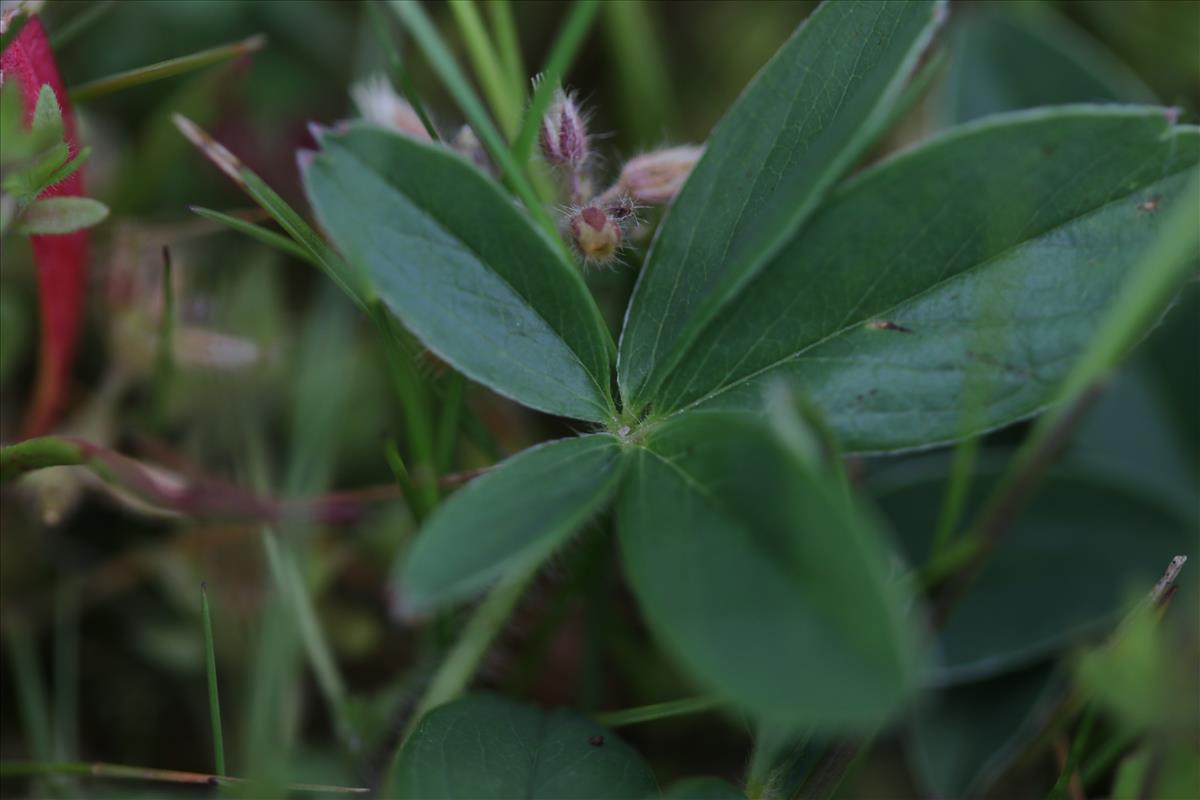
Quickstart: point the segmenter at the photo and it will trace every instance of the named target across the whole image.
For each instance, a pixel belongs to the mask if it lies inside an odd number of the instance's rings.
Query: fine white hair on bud
[[[703,152],[703,146],[684,145],[647,152],[628,161],[623,167],[618,181],[614,189],[629,196],[638,203],[656,205],[669,203],[678,193]]]
[[[589,263],[605,264],[612,261],[622,243],[622,226],[606,209],[596,205],[588,205],[574,212],[568,220],[568,227],[573,242],[580,255]]]
[[[540,148],[547,162],[557,167],[575,171],[579,170],[588,158],[589,148],[585,119],[573,95],[557,88],[549,108],[542,119],[539,135]]]
[[[421,141],[430,141],[431,137],[411,104],[394,90],[387,78],[380,74],[374,74],[352,85],[350,94],[362,118],[368,121]]]

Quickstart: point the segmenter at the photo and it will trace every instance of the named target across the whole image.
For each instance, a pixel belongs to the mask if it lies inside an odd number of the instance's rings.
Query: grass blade
[[[57,50],[65,46],[94,24],[116,5],[116,0],[102,0],[92,4],[66,22],[61,28],[49,36],[52,47]]]
[[[271,216],[295,242],[309,253],[312,261],[361,308],[366,308],[369,291],[350,265],[339,257],[309,225],[269,186],[227,149],[187,118],[176,113],[172,118],[179,131],[190,141],[214,164]]]
[[[464,40],[474,71],[506,138],[511,141],[516,134],[520,125],[521,102],[520,94],[513,96],[510,92],[510,87],[506,85],[504,71],[479,14],[471,0],[450,0],[449,4]]]
[[[205,654],[205,660],[208,691],[208,697],[214,754],[215,771],[218,776],[225,777],[226,773],[217,676],[214,641],[206,583],[201,583],[201,612]]]
[[[391,8],[415,39],[429,61],[512,188],[533,217],[565,258],[571,259],[553,220],[543,206],[521,167],[522,162],[516,159],[467,80],[452,54],[419,4],[403,0],[391,0]]]
[[[579,0],[572,7],[556,39],[540,75],[540,79],[532,97],[524,124],[513,146],[513,157],[518,164],[525,164],[531,156],[534,142],[540,122],[552,99],[553,94],[576,55],[599,8],[599,0]]]
[[[85,102],[114,92],[193,71],[219,62],[249,54],[261,49],[266,44],[266,36],[259,34],[240,41],[212,48],[188,55],[137,68],[84,83],[68,92],[73,102]]]
[[[47,709],[46,696],[39,668],[35,644],[27,631],[22,629],[13,629],[6,638],[13,675],[13,681],[20,718],[23,726],[29,751],[37,758],[46,760],[52,757],[53,747],[50,719]]]
[[[716,697],[701,696],[665,702],[616,711],[602,713],[595,715],[596,721],[607,727],[617,727],[707,711],[717,708],[722,704]]]
[[[432,141],[440,142],[441,138],[427,113],[404,64],[400,51],[391,38],[388,22],[378,7],[376,0],[369,0],[366,4],[367,12],[372,20],[372,26],[387,57],[390,67],[394,72],[402,93],[412,107]]]
[[[519,40],[510,0],[490,0],[485,6],[493,28],[500,60],[513,97],[522,101],[526,93],[526,81]]]
[[[309,251],[288,238],[263,227],[224,213],[203,207],[191,206],[189,210],[201,217],[217,222],[257,240],[262,243],[315,266],[320,267],[319,263]]]
[[[652,146],[661,139],[669,122],[675,118],[674,102],[667,83],[668,73],[663,57],[663,47],[656,41],[653,16],[648,3],[638,0],[624,0],[604,5],[603,27],[620,91],[625,125],[640,147]]]

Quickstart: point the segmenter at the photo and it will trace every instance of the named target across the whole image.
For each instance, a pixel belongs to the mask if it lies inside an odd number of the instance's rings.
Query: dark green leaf
[[[944,101],[948,121],[957,123],[996,113],[1064,103],[1105,101],[1155,103],[1154,94],[1126,67],[1087,34],[1046,7],[1015,6],[1025,13],[1014,13],[1006,4],[978,12],[966,6],[952,37],[952,54]]]
[[[446,148],[418,142],[378,128],[360,125],[322,136],[323,150],[305,171],[305,187],[320,220],[348,260],[362,266],[383,302],[430,348],[467,375],[528,406],[559,415],[597,421],[610,420],[614,413],[609,395],[611,339],[577,269],[565,261],[540,231],[532,226],[494,182]]]
[[[618,478],[621,452],[617,440],[604,434],[557,441],[526,450],[473,481],[439,508],[424,528],[403,565],[399,578],[403,609],[419,613],[471,595],[549,555],[611,496]]]
[[[978,796],[1018,754],[1022,746],[1035,736],[1047,719],[1061,688],[1052,665],[1039,665],[985,682],[967,684],[940,692],[918,711],[909,737],[908,750],[916,773],[932,797],[967,798]]]
[[[705,152],[673,206],[654,243],[630,305],[621,345],[619,381],[627,405],[636,409],[658,398],[655,389],[695,338],[810,215],[825,192],[870,145],[942,14],[940,2],[864,2],[850,0],[822,4],[753,80],[713,132]]]
[[[392,797],[417,800],[508,800],[522,798],[553,800],[635,798],[658,792],[655,779],[639,755],[610,731],[589,720],[565,710],[543,711],[499,696],[477,695],[442,706],[427,714],[400,751]]]
[[[939,680],[953,682],[980,678],[1031,663],[1082,639],[1102,632],[1118,622],[1131,600],[1146,596],[1175,554],[1196,555],[1196,519],[1181,516],[1175,505],[1117,479],[1098,474],[1060,472],[1046,479],[1030,505],[1007,530],[980,573],[948,617],[940,635],[941,661]],[[937,521],[943,489],[943,472],[935,467],[929,475],[914,474],[905,482],[881,488],[876,497],[914,563],[924,563]],[[997,473],[985,466],[984,477],[976,481],[974,502],[982,498]]]
[[[793,452],[756,421],[744,415],[709,413],[682,416],[650,431],[646,446],[631,449],[619,507],[620,539],[628,577],[650,625],[666,648],[702,683],[766,721],[838,730],[866,728],[882,721],[899,705],[912,685],[915,659],[905,621],[906,595],[888,578],[887,552],[872,521],[849,503],[829,476],[807,471]]]
[[[1100,316],[1181,195],[1200,156],[1200,129],[1171,125],[1162,109],[1071,107],[994,117],[959,129],[852,179],[708,328],[658,393],[658,413],[689,407],[757,409],[766,383],[783,377],[796,382],[825,414],[849,451],[893,450],[942,442],[1031,415],[1048,403],[1065,371],[1093,334]],[[981,401],[964,410],[967,395]]]

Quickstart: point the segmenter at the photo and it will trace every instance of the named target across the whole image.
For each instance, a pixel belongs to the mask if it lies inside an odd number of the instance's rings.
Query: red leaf
[[[81,327],[88,255],[88,232],[82,231],[64,235],[30,237],[37,268],[42,331],[37,382],[34,398],[25,422],[25,435],[32,436],[45,432],[54,423],[65,402],[65,392]],[[16,75],[22,93],[26,123],[31,122],[39,91],[44,84],[51,85],[61,108],[67,145],[72,159],[78,151],[78,140],[73,113],[45,32],[39,20],[33,16],[0,57],[0,68],[7,78]],[[82,171],[76,171],[65,180],[45,190],[41,197],[84,195]]]

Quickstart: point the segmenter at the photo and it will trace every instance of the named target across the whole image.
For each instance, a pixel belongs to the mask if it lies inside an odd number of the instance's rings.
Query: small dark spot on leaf
[[[896,323],[892,321],[879,319],[880,320],[872,320],[867,323],[867,327],[874,330],[884,330],[905,333],[912,333],[911,329]]]
[[[603,746],[604,742],[604,736],[600,735],[594,735],[589,740],[589,744],[594,747],[599,747]]]
[[[1040,151],[1042,156],[1047,158],[1051,157],[1054,153],[1056,148],[1053,146],[1044,144],[1040,147]]]

